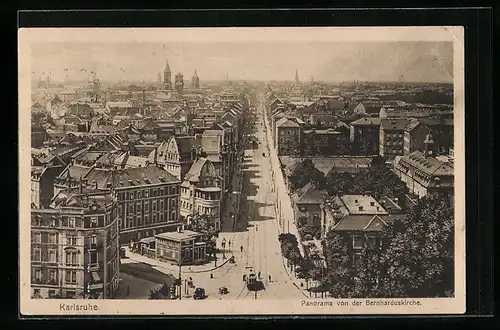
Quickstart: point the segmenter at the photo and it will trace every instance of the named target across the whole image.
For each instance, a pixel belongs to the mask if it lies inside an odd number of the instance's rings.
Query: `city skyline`
[[[338,83],[345,81],[441,83],[453,83],[453,44],[449,42],[340,42],[336,43],[318,42],[296,42],[272,42],[225,42],[207,43],[193,42],[183,43],[133,42],[115,43],[69,42],[33,43],[32,48],[31,76],[33,80],[45,79],[50,72],[51,81],[60,82],[67,80],[87,80],[93,71],[101,81],[117,82],[122,81],[157,81],[158,73],[162,73],[168,60],[173,76],[180,71],[184,76],[185,80],[189,80],[196,70],[201,81],[224,81],[228,76],[229,80],[276,81],[293,81],[297,70],[301,81],[311,80]]]

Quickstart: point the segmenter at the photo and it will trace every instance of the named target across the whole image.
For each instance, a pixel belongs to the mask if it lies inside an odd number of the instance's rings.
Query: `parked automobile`
[[[195,289],[195,291],[193,295],[193,299],[204,299],[206,298],[205,289],[199,287]]]

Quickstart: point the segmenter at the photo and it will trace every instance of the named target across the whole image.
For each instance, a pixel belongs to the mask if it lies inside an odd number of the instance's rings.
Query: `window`
[[[70,252],[66,252],[66,265],[71,266],[78,266],[77,252],[75,251],[68,251]]]
[[[91,225],[92,227],[96,227],[97,225],[97,217],[93,216],[92,218],[91,216]]]
[[[94,264],[93,265],[98,263],[98,254],[96,252],[92,252],[91,254],[90,252],[90,264]]]
[[[34,268],[34,279],[37,281],[41,281],[42,279],[42,273],[40,268]]]
[[[97,235],[92,235],[91,238],[91,244],[97,244]]]
[[[50,226],[52,227],[56,227],[56,221],[55,217],[51,217],[50,222]]]
[[[50,233],[49,236],[49,243],[52,244],[57,244],[56,235],[55,233]]]
[[[76,245],[76,236],[68,236],[67,239],[67,244],[68,246],[72,246]]]
[[[66,282],[69,283],[75,283],[77,282],[76,277],[76,271],[70,270],[68,271],[66,271]]]
[[[50,270],[49,271],[49,281],[53,284],[57,284],[56,272],[57,271],[52,269]]]
[[[363,241],[362,237],[358,235],[354,235],[353,238],[353,248],[356,249],[362,249],[363,247]]]
[[[41,233],[37,232],[39,233],[34,233],[34,242],[37,243],[41,243]]]
[[[34,261],[41,261],[41,249],[39,248],[34,248],[33,251],[33,255]]]
[[[141,191],[138,191],[137,194],[137,198],[141,198]]]
[[[56,251],[55,249],[49,249],[49,262],[55,263],[57,262],[57,258]]]
[[[70,228],[74,228],[75,226],[75,219],[74,217],[70,217],[69,220],[69,226]]]

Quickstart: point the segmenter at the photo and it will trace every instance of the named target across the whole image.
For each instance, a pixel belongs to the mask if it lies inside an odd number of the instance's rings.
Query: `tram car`
[[[257,277],[254,271],[253,270],[249,270],[246,277],[246,283],[248,290],[253,291],[257,290]]]

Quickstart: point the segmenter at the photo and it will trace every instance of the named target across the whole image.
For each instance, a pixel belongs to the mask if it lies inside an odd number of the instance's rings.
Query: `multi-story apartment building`
[[[284,117],[275,122],[276,130],[275,137],[274,139],[275,147],[277,150],[278,156],[300,155],[302,147],[303,133],[303,126],[304,122],[299,119],[295,117]]]
[[[221,187],[224,191],[229,185],[232,172],[232,164],[231,159],[232,157],[231,146],[225,139],[225,132],[222,130],[207,130],[202,133],[201,152],[201,156],[206,157],[213,165],[217,173],[223,179]]]
[[[61,193],[54,198],[52,209],[32,209],[31,216],[31,292],[33,298],[99,298],[104,299],[111,298],[119,286],[119,258],[118,217],[115,198],[108,192],[97,192],[86,189],[74,192]]]
[[[201,152],[201,136],[186,136],[180,137],[174,136],[167,141],[163,142],[154,150],[148,155],[148,162],[162,167],[174,176],[179,180],[182,180],[191,167],[191,166]]]
[[[349,154],[349,129],[342,127],[338,129],[331,128],[325,129],[305,130],[303,136],[303,155],[342,155]]]
[[[365,117],[350,123],[350,139],[355,153],[359,155],[379,155],[380,131],[380,127],[381,119],[377,117]]]
[[[198,158],[185,177],[185,179],[181,186],[181,216],[189,223],[190,217],[197,215],[207,215],[213,222],[216,230],[220,230],[221,222],[222,179],[218,173],[214,165],[207,158]]]
[[[427,127],[420,121],[416,119],[412,119],[409,123],[404,130],[404,156],[414,151],[419,150],[423,150],[424,146],[423,142],[426,136],[429,131]]]
[[[404,137],[405,129],[410,122],[409,120],[405,119],[382,119],[380,127],[380,134],[379,155],[383,157],[388,161],[392,161],[397,156],[402,156],[404,153]]]
[[[180,181],[175,177],[163,169],[153,166],[147,167],[121,170],[113,173],[113,186],[117,194],[118,206],[118,213],[120,221],[120,243],[122,244],[148,237],[152,237],[159,233],[164,232],[176,227],[180,220]]]
[[[158,233],[168,231],[179,223],[179,209],[180,183],[182,182],[165,170],[156,166],[151,166],[118,170],[112,169],[89,168],[73,165],[67,168],[56,180],[58,190],[63,191],[69,187],[75,187],[82,185],[96,189],[105,190],[114,189],[117,197],[120,234],[120,244],[126,244],[147,237],[151,237]]]

